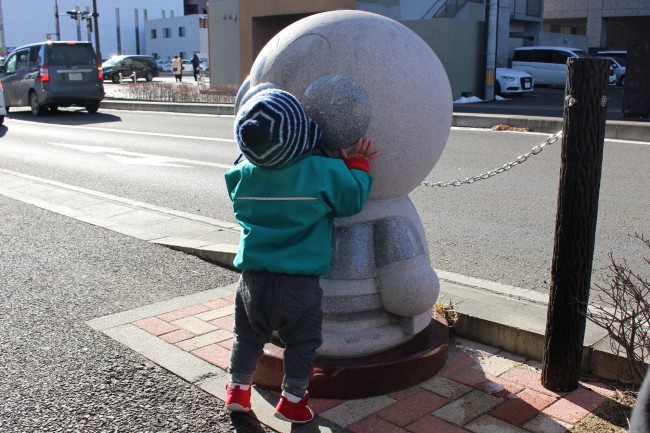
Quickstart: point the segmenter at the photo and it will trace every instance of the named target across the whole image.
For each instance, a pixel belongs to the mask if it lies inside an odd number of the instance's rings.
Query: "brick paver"
[[[426,390],[421,390],[413,395],[389,406],[377,413],[376,416],[399,426],[404,426],[437,409],[449,402],[446,398],[438,396]]]
[[[613,392],[608,386],[598,382],[584,382],[576,391],[569,393],[557,393],[547,390],[541,386],[539,364],[485,345],[459,338],[451,347],[448,359],[444,367],[438,374],[419,384],[387,395],[355,400],[311,399],[310,405],[316,414],[352,433],[520,433],[525,431],[535,433],[558,433],[567,431],[610,397]],[[229,365],[233,341],[232,328],[234,320],[233,295],[132,322],[135,326],[226,371]]]
[[[406,426],[405,428],[408,432],[417,433],[464,433],[468,431],[458,426],[452,425],[441,419],[431,416],[425,416]]]
[[[570,393],[560,400],[543,411],[547,415],[551,416],[562,421],[572,424],[576,424],[608,399],[606,397],[590,389],[580,386],[577,390]]]
[[[133,322],[134,325],[148,332],[153,335],[157,336],[175,331],[179,329],[177,326],[170,324],[163,320],[156,317],[152,317]]]
[[[191,316],[210,310],[210,308],[204,305],[197,305],[194,306],[159,315],[158,318],[167,322],[169,322]]]

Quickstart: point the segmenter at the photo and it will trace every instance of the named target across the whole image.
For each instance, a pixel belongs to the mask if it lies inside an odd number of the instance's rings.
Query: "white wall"
[[[144,13],[146,9],[148,19],[162,18],[163,11],[168,16],[183,16],[183,0],[97,0],[101,56],[105,58],[117,53],[116,7],[120,12],[120,30],[122,50],[132,55],[136,50],[135,15],[134,10],[138,9],[140,37],[140,49],[142,54],[144,46]],[[2,4],[6,47],[13,47],[46,40],[48,34],[52,34],[52,40],[56,40],[56,20],[54,14],[54,0],[3,0]],[[69,10],[78,8],[84,12],[87,6],[92,13],[92,0],[58,0],[59,17],[61,40],[77,40],[76,22],[64,13]],[[88,40],[85,22],[81,22],[81,40]],[[94,46],[95,36],[94,32],[91,37]]]
[[[195,52],[207,53],[208,49],[207,44],[207,29],[201,29],[199,21],[205,15],[189,15],[179,17],[151,20],[150,18],[145,25],[146,49],[146,54],[151,55],[157,54],[158,58],[163,59],[171,59],[176,55],[180,55],[181,52],[185,53],[183,58],[190,59]],[[163,28],[171,28],[171,35],[168,39],[163,37]],[[179,27],[185,27],[185,36],[180,38],[179,33]],[[156,39],[151,38],[152,29],[156,29]]]

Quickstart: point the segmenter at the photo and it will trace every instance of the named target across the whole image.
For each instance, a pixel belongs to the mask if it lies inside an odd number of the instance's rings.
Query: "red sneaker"
[[[249,412],[251,408],[250,398],[251,396],[251,386],[246,390],[242,390],[240,385],[236,385],[232,390],[227,383],[226,388],[226,395],[225,406],[227,411],[232,412]]]
[[[305,423],[310,421],[313,419],[314,415],[313,411],[307,406],[308,400],[308,395],[306,392],[305,395],[299,403],[292,403],[284,396],[282,396],[275,410],[274,416],[282,420],[294,423]]]

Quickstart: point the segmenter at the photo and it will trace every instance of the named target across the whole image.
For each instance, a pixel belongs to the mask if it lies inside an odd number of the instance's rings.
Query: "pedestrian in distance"
[[[228,193],[232,201],[236,219],[242,227],[238,251],[232,264],[242,271],[236,292],[235,307],[234,339],[230,367],[230,381],[226,386],[226,410],[233,412],[248,412],[251,408],[250,398],[253,375],[266,343],[270,342],[276,330],[284,346],[284,373],[281,398],[275,409],[276,418],[295,423],[310,422],[315,415],[308,405],[308,388],[317,349],[322,344],[322,291],[318,278],[329,271],[332,254],[333,218],[351,216],[361,211],[370,192],[373,181],[369,162],[378,156],[372,140],[362,137],[349,151],[341,149],[341,159],[316,155],[322,134],[320,126],[309,118],[298,100],[288,92],[276,89],[265,89],[251,96],[237,112],[234,127],[235,141],[242,154],[225,176]]]
[[[174,73],[176,82],[182,82],[182,63],[181,59],[177,56],[174,56],[174,58],[172,61],[172,72]]]
[[[194,79],[196,83],[201,72],[200,69],[200,60],[197,54],[195,53],[191,59],[191,63],[193,67],[193,68]]]

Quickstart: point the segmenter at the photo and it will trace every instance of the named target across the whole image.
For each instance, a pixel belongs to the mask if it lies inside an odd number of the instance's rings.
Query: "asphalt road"
[[[556,117],[563,117],[563,113],[565,94],[565,89],[558,87],[536,87],[532,92],[521,95],[515,95],[505,96],[496,100],[474,103],[454,103],[454,112],[465,113],[503,114],[514,115]],[[607,120],[640,120],[623,118],[623,99],[624,87],[608,87]]]
[[[222,176],[237,154],[231,135],[232,116],[189,115],[105,110],[92,117],[83,111],[71,110],[37,119],[27,112],[13,112],[7,120],[7,133],[0,148],[0,167],[190,213],[234,222]],[[458,187],[436,188],[420,186],[410,194],[420,214],[427,236],[433,264],[437,269],[545,293],[549,289],[560,160],[559,141],[523,164],[488,180]],[[598,284],[607,278],[608,252],[638,265],[644,253],[628,235],[648,233],[650,217],[647,188],[650,147],[647,143],[606,141],[605,152],[593,277]],[[515,159],[544,141],[545,135],[454,129],[439,162],[427,178],[430,182],[455,180],[487,172]]]
[[[0,294],[2,313],[0,317],[0,387],[0,432],[235,432],[230,416],[223,409],[223,403],[89,327],[85,322],[94,318],[233,283],[238,275],[188,255],[121,235],[0,196]],[[260,432],[259,428],[238,431]]]

